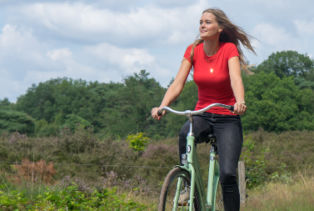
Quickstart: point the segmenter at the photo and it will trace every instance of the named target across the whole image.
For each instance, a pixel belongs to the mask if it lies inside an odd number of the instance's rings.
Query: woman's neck
[[[213,56],[219,49],[219,39],[215,40],[204,40],[204,42],[203,49],[206,55],[209,56]]]

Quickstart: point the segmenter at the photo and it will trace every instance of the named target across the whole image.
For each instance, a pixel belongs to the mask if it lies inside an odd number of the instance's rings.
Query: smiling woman
[[[244,114],[247,108],[245,103],[243,82],[242,81],[240,65],[245,66],[242,52],[240,47],[240,43],[250,50],[254,52],[247,34],[231,22],[222,10],[218,9],[206,9],[201,15],[199,28],[200,38],[188,47],[185,52],[184,57],[176,77],[164,96],[160,106],[152,109],[152,117],[159,120],[164,113],[161,116],[158,112],[165,106],[168,106],[179,96],[182,91],[188,76],[193,66],[193,78],[198,87],[198,100],[194,110],[199,110],[204,108],[213,103],[220,103],[234,107],[233,113],[224,108],[215,107],[199,115],[193,117],[193,129],[197,143],[202,142],[210,133],[214,134],[217,140],[217,147],[219,156],[220,178],[223,195],[224,207],[226,211],[235,211],[240,209],[240,199],[236,176],[236,170],[241,151],[243,140],[242,127],[240,115]],[[179,134],[179,148],[180,160],[186,153],[186,138],[189,131],[190,122],[188,120],[183,126]],[[182,194],[179,199],[178,204],[185,204],[190,199]]]
[[[207,38],[212,40],[218,37],[220,42],[231,42],[235,44],[239,53],[239,59],[241,64],[245,69],[246,65],[244,60],[242,51],[240,47],[240,42],[246,47],[250,50],[255,53],[254,49],[251,44],[249,38],[248,40],[249,35],[240,28],[231,22],[223,11],[218,9],[208,9],[204,11],[200,21],[200,38],[194,42],[193,47],[191,54],[191,60],[194,54],[193,49]],[[218,46],[214,47],[214,52],[208,52],[209,50],[207,48],[208,56],[213,55],[217,50]]]

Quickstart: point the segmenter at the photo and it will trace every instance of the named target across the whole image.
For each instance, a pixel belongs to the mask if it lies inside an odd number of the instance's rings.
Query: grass
[[[263,186],[257,188],[248,192],[249,197],[248,197],[246,205],[242,210],[245,211],[270,211],[268,210],[277,211],[314,211],[314,177],[305,178],[300,174],[295,183],[278,183],[271,182]]]

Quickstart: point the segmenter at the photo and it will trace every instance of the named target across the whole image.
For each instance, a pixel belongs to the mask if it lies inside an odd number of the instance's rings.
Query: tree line
[[[74,80],[70,78],[58,78],[32,85],[26,92],[18,98],[16,103],[12,103],[7,99],[0,100],[0,133],[5,133],[18,131],[33,136],[58,136],[62,130],[75,131],[78,127],[90,130],[101,137],[124,138],[128,135],[143,132],[151,138],[160,138],[176,136],[186,118],[173,115],[166,115],[160,122],[153,120],[150,116],[151,107],[158,106],[166,90],[154,78],[150,77],[149,72],[144,69],[126,78],[121,82],[102,83],[98,82],[89,82],[82,80]],[[260,129],[267,131],[280,132],[290,130],[314,130],[314,61],[309,56],[293,51],[280,51],[272,54],[259,65],[250,68],[249,74],[243,73],[243,79],[246,92],[246,100],[248,108],[247,113],[242,116],[244,131],[254,131]],[[181,110],[193,109],[197,99],[197,88],[193,81],[187,81],[182,93],[171,106]]]

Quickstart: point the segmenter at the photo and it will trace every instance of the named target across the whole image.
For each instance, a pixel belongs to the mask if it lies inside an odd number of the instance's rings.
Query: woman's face
[[[200,25],[199,29],[200,33],[200,38],[204,40],[209,39],[211,39],[219,37],[220,33],[221,31],[222,33],[222,28],[219,26],[215,16],[211,13],[205,12],[201,17],[200,21]]]

